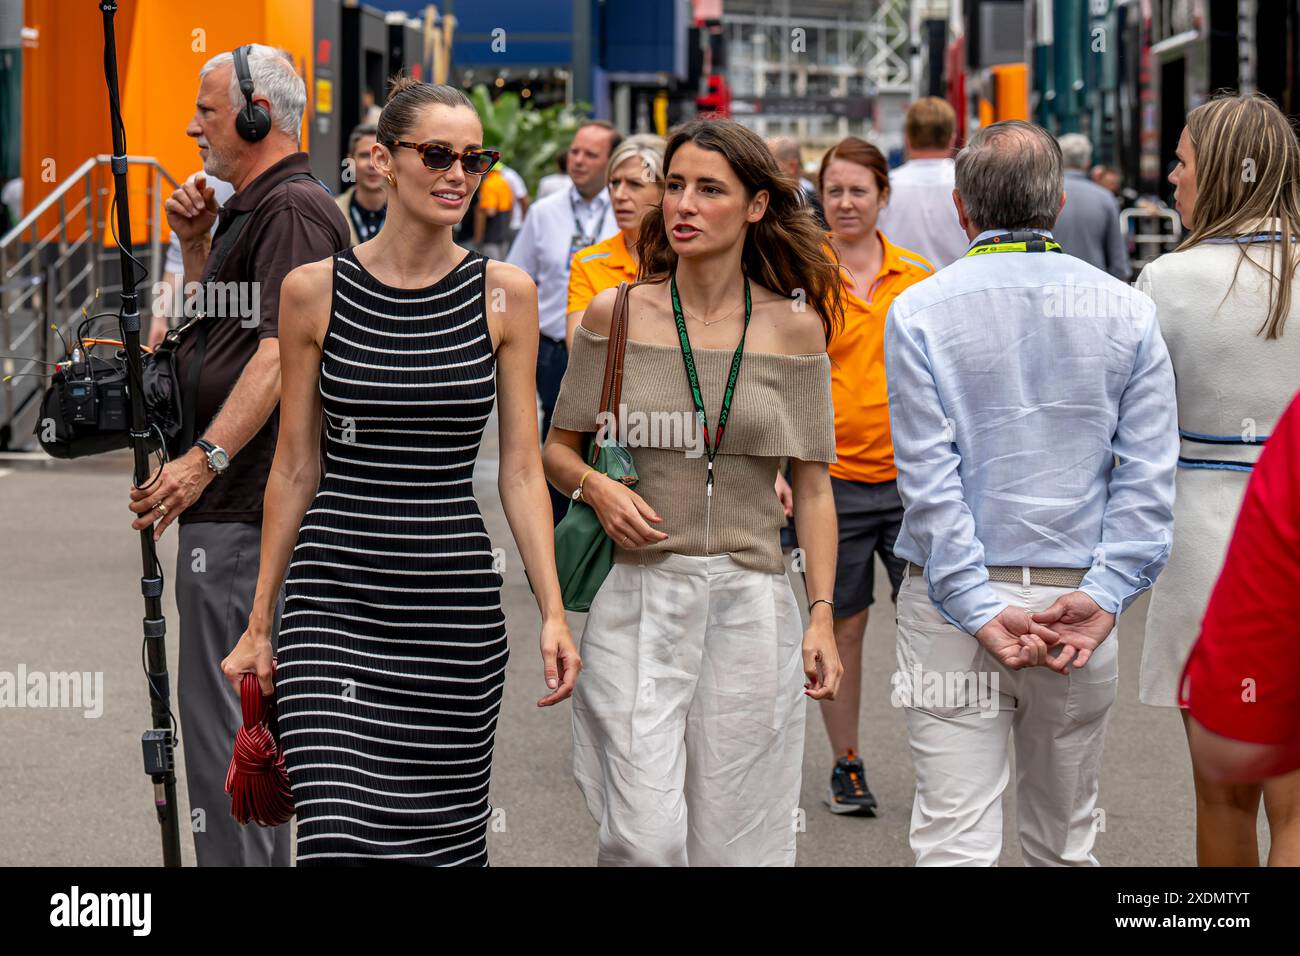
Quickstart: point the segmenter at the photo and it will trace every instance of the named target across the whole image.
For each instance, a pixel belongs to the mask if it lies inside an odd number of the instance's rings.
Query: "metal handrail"
[[[0,247],[8,246],[18,238],[24,230],[30,228],[34,221],[46,213],[93,168],[111,163],[111,154],[98,154],[86,160],[59,186],[44,199],[16,225],[0,238]],[[147,165],[155,168],[175,189],[180,184],[154,157],[127,155],[128,164]]]
[[[74,173],[43,200],[16,225],[0,239],[0,247],[8,246],[13,242],[41,216],[46,212],[90,170],[95,167],[100,157],[96,156],[88,159],[81,164]]]
[[[1180,216],[1176,211],[1166,208],[1146,208],[1138,206],[1121,211],[1119,218],[1122,232],[1126,240],[1133,243],[1132,265],[1135,275],[1140,268],[1161,255],[1172,250],[1181,239],[1183,230]],[[1129,228],[1134,222],[1152,221],[1168,224],[1168,231],[1143,232],[1138,228]],[[1148,257],[1145,253],[1144,246],[1155,246]]]

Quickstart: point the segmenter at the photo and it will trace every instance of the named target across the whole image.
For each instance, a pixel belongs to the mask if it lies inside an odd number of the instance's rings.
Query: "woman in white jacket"
[[[1169,178],[1187,235],[1176,251],[1146,266],[1136,284],[1157,303],[1159,321],[1175,370],[1182,451],[1179,461],[1173,551],[1150,601],[1140,679],[1140,700],[1154,706],[1178,707],[1181,676],[1222,562],[1251,469],[1265,440],[1300,385],[1300,329],[1290,315],[1300,307],[1300,147],[1284,114],[1267,97],[1219,97],[1189,113],[1177,150],[1177,163]],[[1279,778],[1265,784],[1227,785],[1209,783],[1193,762],[1197,812],[1197,854],[1199,865],[1259,865],[1256,825],[1261,795],[1272,832],[1271,865],[1300,864],[1300,774]],[[1242,674],[1242,694],[1252,694],[1259,675]]]

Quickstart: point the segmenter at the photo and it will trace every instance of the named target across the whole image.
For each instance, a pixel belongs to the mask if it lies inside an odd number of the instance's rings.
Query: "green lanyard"
[[[714,460],[721,443],[728,418],[743,356],[745,340],[752,313],[752,302],[748,277],[744,275],[745,307],[745,322],[741,338],[733,355],[720,409],[715,440],[710,442],[705,409],[687,329],[681,307],[674,273],[671,279],[671,298],[680,345],[697,417],[704,438],[707,461],[706,495],[712,497]]]

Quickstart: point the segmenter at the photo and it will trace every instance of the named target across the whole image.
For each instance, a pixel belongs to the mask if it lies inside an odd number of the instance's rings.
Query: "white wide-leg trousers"
[[[580,647],[584,666],[573,700],[574,766],[576,779],[599,826],[599,865],[794,865],[806,711],[800,617],[787,576],[744,569],[729,556],[670,556],[658,564],[616,564],[592,604]]]

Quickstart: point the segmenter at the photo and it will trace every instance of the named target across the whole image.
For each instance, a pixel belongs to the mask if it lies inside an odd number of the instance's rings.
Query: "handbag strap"
[[[178,449],[179,454],[183,454],[195,445],[197,426],[197,399],[200,375],[206,352],[208,326],[202,322],[196,330],[195,349],[189,364],[181,398],[182,426]]]
[[[197,427],[197,399],[200,375],[206,352],[208,327],[206,313],[201,313],[180,331],[195,327],[195,349],[188,366],[182,394],[182,427],[178,450],[183,454],[195,444]],[[204,287],[218,275],[244,227],[252,216],[253,210],[235,213],[223,232],[219,243],[201,280]]]
[[[607,437],[617,419],[617,412],[620,402],[629,320],[629,308],[628,301],[630,286],[626,281],[618,286],[614,307],[610,333],[607,342],[607,353],[601,395],[601,409],[607,413]],[[593,440],[590,460],[595,461],[598,445]]]

